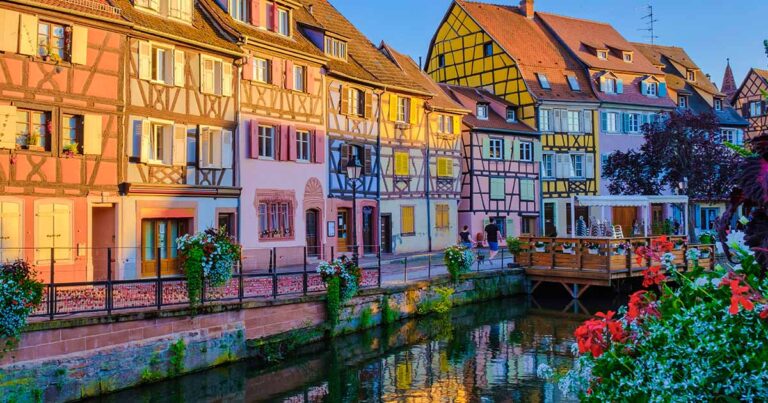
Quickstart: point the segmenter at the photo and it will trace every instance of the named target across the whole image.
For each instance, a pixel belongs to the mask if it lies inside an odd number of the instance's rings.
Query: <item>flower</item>
[[[739,305],[747,311],[752,311],[754,308],[754,304],[746,294],[749,290],[749,287],[740,285],[741,281],[738,277],[733,279],[724,279],[721,283],[721,287],[730,287],[731,292],[729,312],[732,316],[738,314],[739,310]]]
[[[643,287],[648,288],[653,285],[659,285],[663,283],[666,278],[664,274],[660,272],[660,266],[654,266],[649,268],[644,271],[644,279],[642,285]]]
[[[764,305],[761,310],[759,316],[762,319],[768,319],[768,305]]]
[[[644,290],[640,290],[632,294],[628,303],[627,312],[625,317],[629,322],[648,316],[660,317],[660,313],[656,307],[654,294],[651,294]]]

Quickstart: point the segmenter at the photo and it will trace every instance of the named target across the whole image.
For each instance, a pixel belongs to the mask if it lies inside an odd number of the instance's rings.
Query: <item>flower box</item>
[[[541,246],[543,247],[535,247],[535,252],[540,253],[545,253],[545,247]]]
[[[599,253],[599,248],[588,248],[588,253],[592,255],[598,255]]]

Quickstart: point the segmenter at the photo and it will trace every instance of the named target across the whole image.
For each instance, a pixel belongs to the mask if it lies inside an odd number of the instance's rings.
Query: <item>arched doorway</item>
[[[319,229],[320,225],[319,221],[320,217],[320,212],[316,209],[310,209],[305,211],[306,235],[306,243],[308,256],[316,257],[320,255],[320,241],[319,243],[320,236]]]

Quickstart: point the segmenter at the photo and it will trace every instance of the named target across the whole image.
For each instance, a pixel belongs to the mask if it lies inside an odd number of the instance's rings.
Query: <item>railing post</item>
[[[108,315],[111,315],[112,309],[113,299],[112,270],[112,249],[110,246],[107,250],[107,280],[105,300],[107,312]]]
[[[157,310],[161,310],[162,304],[162,291],[161,268],[161,248],[157,246],[156,253],[156,306]]]
[[[432,258],[432,253],[428,254],[428,280],[431,280],[432,259]]]
[[[407,283],[407,268],[408,258],[406,255],[404,258],[404,284]]]
[[[305,245],[304,250],[304,254],[303,275],[303,294],[307,296],[308,290],[308,283],[307,262],[307,248]]]
[[[277,267],[276,260],[277,262],[277,257],[276,248],[274,247],[272,248],[273,262],[273,299],[276,299],[278,294],[278,284]]]
[[[381,247],[382,246],[378,245],[377,262],[378,262],[377,277],[378,287],[380,288],[382,284],[382,277],[381,273],[382,269],[381,250]]]
[[[501,270],[503,271],[505,270],[504,261],[504,255],[506,247],[501,249]]]
[[[54,256],[55,258],[54,248],[50,248],[50,273],[49,296],[49,304],[48,308],[50,321],[54,319],[56,306],[55,301],[55,295],[56,295],[54,286],[55,282],[55,263]]]
[[[329,247],[331,248],[330,257],[330,261],[333,261],[335,258],[335,250],[334,246]]]
[[[579,271],[583,271],[584,267],[583,245],[582,240],[580,239],[579,238],[575,244],[576,250],[579,269]]]
[[[244,298],[244,282],[243,271],[242,256],[239,262],[239,267],[238,271],[239,275],[238,284],[238,294],[239,302],[242,303]]]

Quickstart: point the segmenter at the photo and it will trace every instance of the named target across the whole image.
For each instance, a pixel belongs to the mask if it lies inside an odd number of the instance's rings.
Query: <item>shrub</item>
[[[518,237],[514,237],[510,236],[511,237],[507,237],[506,241],[507,247],[508,249],[511,254],[517,256],[522,250],[523,241],[521,241]]]
[[[210,228],[194,235],[185,234],[176,240],[177,246],[185,273],[190,305],[199,303],[202,290],[202,284],[204,280],[214,287],[224,286],[231,278],[234,265],[240,260],[241,252],[241,246],[222,228],[218,229]]]
[[[470,250],[461,246],[451,246],[444,251],[444,261],[453,282],[458,283],[460,275],[470,271],[475,259],[474,253]]]
[[[455,291],[452,287],[438,287],[433,287],[433,295],[421,302],[417,307],[417,312],[420,314],[428,314],[433,312],[443,314],[449,312],[453,304],[451,298]]]
[[[331,262],[320,261],[316,271],[320,274],[327,286],[331,278],[339,278],[339,282],[341,297],[341,301],[347,301],[354,297],[359,289],[361,281],[362,275],[361,269],[350,260],[344,256]]]
[[[327,285],[327,290],[326,303],[328,318],[332,331],[338,325],[341,307],[340,281],[338,277],[335,276],[328,279],[326,283]]]
[[[22,329],[26,326],[28,315],[41,303],[44,285],[35,279],[35,273],[27,261],[18,260],[0,265],[0,340],[5,340],[4,352],[15,346]]]

